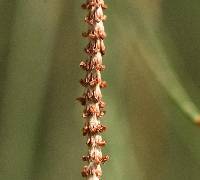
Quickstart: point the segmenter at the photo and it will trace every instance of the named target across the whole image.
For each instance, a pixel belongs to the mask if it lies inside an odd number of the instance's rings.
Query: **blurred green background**
[[[105,23],[106,31],[108,36],[105,42],[107,47],[107,54],[103,57],[107,68],[103,73],[104,78],[110,86],[103,91],[104,99],[107,103],[107,113],[102,121],[109,127],[104,136],[108,143],[103,152],[110,155],[110,161],[103,166],[104,175],[102,179],[111,180],[199,180],[200,174],[200,128],[193,123],[199,112],[198,107],[200,103],[200,70],[200,0],[123,0],[107,1],[109,8],[106,12],[108,19]],[[87,150],[85,143],[86,139],[82,137],[81,130],[83,123],[81,116],[82,108],[75,100],[84,91],[77,81],[85,75],[79,68],[79,62],[86,57],[82,50],[87,42],[81,36],[81,32],[87,29],[82,19],[86,13],[80,7],[82,0],[0,0],[0,180],[81,180],[80,171],[83,165],[80,159]]]

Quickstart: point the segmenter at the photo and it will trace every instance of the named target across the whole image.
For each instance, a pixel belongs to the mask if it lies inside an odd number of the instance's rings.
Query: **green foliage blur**
[[[110,180],[199,180],[200,174],[200,128],[193,122],[199,113],[200,99],[200,20],[200,0],[195,0],[109,0],[105,0],[110,8],[105,12],[108,17],[105,26],[108,35],[105,41],[107,51],[103,61],[107,67],[102,76],[110,85],[102,91],[107,105],[107,113],[102,122],[108,126],[108,130],[103,137],[109,142],[102,152],[110,155],[110,161],[103,166],[103,179]],[[80,117],[83,109],[75,99],[83,93],[83,89],[78,82],[85,74],[79,67],[79,62],[87,57],[82,50],[87,43],[81,36],[81,32],[88,29],[83,20],[86,13],[79,7],[84,1],[78,0],[0,0],[0,180],[82,180],[80,173],[83,163],[80,157],[87,152],[86,139],[82,137],[81,130],[84,120]]]

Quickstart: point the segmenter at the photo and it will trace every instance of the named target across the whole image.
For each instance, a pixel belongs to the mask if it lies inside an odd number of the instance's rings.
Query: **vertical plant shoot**
[[[86,71],[85,78],[80,80],[80,82],[85,88],[84,92],[82,97],[77,98],[81,103],[84,107],[83,116],[84,120],[83,135],[87,137],[88,154],[82,157],[83,161],[85,161],[88,163],[83,168],[82,172],[82,176],[89,180],[98,180],[102,177],[102,172],[101,165],[109,159],[108,155],[103,156],[101,150],[104,145],[105,147],[106,141],[102,139],[101,133],[106,130],[106,126],[102,125],[100,119],[105,113],[105,103],[102,99],[101,88],[106,87],[106,82],[102,80],[101,76],[101,72],[105,69],[105,65],[102,64],[102,57],[105,53],[104,39],[106,35],[103,22],[107,17],[103,14],[103,10],[107,8],[103,0],[87,0],[81,7],[89,12],[85,18],[85,21],[88,25],[88,30],[89,31],[82,33],[83,37],[88,38],[89,42],[85,49],[84,48],[85,52],[88,56],[88,58],[80,63],[81,68]]]

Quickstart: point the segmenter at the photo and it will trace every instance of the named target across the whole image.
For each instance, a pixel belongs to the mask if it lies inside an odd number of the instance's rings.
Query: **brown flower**
[[[89,58],[85,61],[81,61],[80,66],[86,73],[85,78],[80,80],[81,85],[84,86],[85,90],[82,96],[76,99],[84,106],[83,115],[84,121],[85,121],[83,129],[82,128],[83,136],[87,136],[87,144],[89,148],[88,154],[81,159],[89,164],[84,166],[81,173],[83,177],[86,177],[86,179],[95,180],[99,179],[102,175],[101,165],[109,159],[108,155],[104,156],[102,155],[101,148],[106,145],[106,141],[102,139],[101,134],[103,132],[107,129],[106,126],[101,124],[101,118],[106,112],[104,109],[106,105],[102,98],[101,89],[107,86],[106,82],[102,80],[101,76],[101,72],[105,69],[105,65],[102,64],[102,57],[105,53],[106,49],[104,43],[104,39],[106,38],[106,34],[104,28],[103,22],[107,17],[103,14],[103,10],[107,8],[103,0],[87,0],[82,6],[83,9],[87,9],[88,13],[84,20],[89,24],[88,30],[82,34],[82,36],[88,38],[89,42],[85,49],[84,49]]]

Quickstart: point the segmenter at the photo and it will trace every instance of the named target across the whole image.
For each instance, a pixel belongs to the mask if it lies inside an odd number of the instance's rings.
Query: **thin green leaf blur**
[[[194,122],[199,115],[200,103],[200,20],[200,0],[174,0],[114,0],[105,0],[110,8],[106,12],[108,18],[104,25],[108,35],[105,41],[107,51],[104,60],[107,68],[102,75],[109,85],[107,89],[103,90],[104,99],[107,103],[107,113],[102,122],[108,126],[108,131],[103,135],[109,144],[103,149],[104,153],[110,155],[110,161],[103,166],[103,179],[110,180],[199,180],[200,174],[200,129]],[[80,7],[82,0],[0,0],[0,180],[82,180],[80,173],[82,167],[81,156],[87,152],[86,139],[82,137],[81,130],[84,121],[81,117],[82,107],[74,99],[82,94],[83,89],[78,82],[85,74],[79,67],[79,62],[86,57],[82,50],[87,43],[81,36],[81,32],[87,28],[83,20],[86,13]]]

